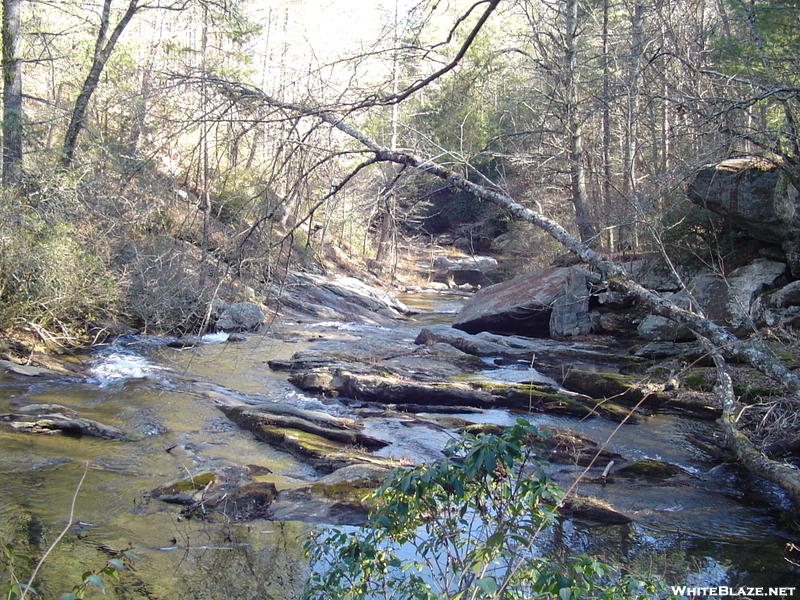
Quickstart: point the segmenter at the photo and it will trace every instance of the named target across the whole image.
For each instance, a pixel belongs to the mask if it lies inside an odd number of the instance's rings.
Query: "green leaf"
[[[60,596],[60,600],[74,600],[76,599],[76,595],[73,591],[69,593],[65,593]]]
[[[495,593],[498,588],[497,583],[494,577],[484,577],[476,582],[479,587],[487,594],[491,595]],[[568,598],[564,598],[561,600],[569,600]]]
[[[490,547],[499,547],[502,543],[505,537],[504,532],[498,531],[490,536],[486,541],[486,545]]]
[[[105,592],[104,583],[100,577],[96,575],[91,575],[85,578],[86,582],[90,583],[96,587],[102,592]]]
[[[112,559],[108,561],[108,564],[117,570],[122,570],[126,569],[124,564],[121,560],[117,559]]]
[[[572,595],[572,589],[568,587],[564,587],[559,589],[558,595],[561,600],[570,600],[570,599]]]

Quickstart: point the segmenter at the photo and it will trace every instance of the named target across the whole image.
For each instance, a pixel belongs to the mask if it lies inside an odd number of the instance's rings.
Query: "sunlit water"
[[[112,551],[140,547],[136,569],[122,575],[122,591],[107,590],[106,598],[156,598],[168,600],[196,598],[277,599],[294,597],[300,589],[304,568],[299,539],[307,530],[306,524],[257,521],[246,524],[227,523],[221,518],[206,522],[181,519],[178,507],[149,499],[148,491],[166,482],[226,461],[265,466],[273,472],[261,479],[274,482],[279,489],[297,485],[316,477],[312,469],[233,426],[200,390],[221,388],[339,415],[351,415],[351,409],[336,402],[309,397],[291,386],[284,375],[269,370],[267,360],[287,358],[323,333],[359,336],[357,326],[328,323],[273,335],[249,336],[246,342],[228,343],[219,335],[196,348],[180,350],[167,347],[162,340],[127,338],[88,357],[87,379],[46,380],[0,378],[0,413],[13,412],[14,407],[37,403],[57,403],[77,410],[82,416],[115,426],[135,436],[135,442],[118,442],[61,436],[31,436],[0,427],[0,533],[22,550],[39,556],[68,521],[72,498],[87,462],[89,472],[76,500],[73,527],[44,565],[39,587],[52,599],[79,581],[83,570],[102,567]],[[582,483],[579,490],[620,504],[637,519],[637,526],[587,527],[568,521],[551,534],[551,543],[575,552],[597,553],[678,577],[681,583],[713,584],[790,585],[791,580],[781,553],[785,539],[777,522],[764,511],[745,502],[743,475],[731,468],[718,469],[710,480],[705,474],[712,466],[686,442],[687,432],[704,431],[714,425],[661,414],[638,425],[619,428],[608,443],[608,448],[630,458],[651,457],[674,463],[698,475],[698,484],[635,486],[622,480],[608,485]],[[431,460],[452,434],[442,429],[413,426],[401,419],[368,420],[367,432],[395,442],[382,453],[412,461]],[[597,419],[584,421],[541,415],[525,415],[539,426],[572,428],[600,441],[607,440],[617,425]],[[431,296],[417,322],[404,326],[412,340],[420,325],[450,318],[461,298],[447,298],[443,317]],[[470,421],[509,424],[519,416],[497,410],[459,415]],[[579,467],[560,465],[551,474],[565,486],[580,474]]]

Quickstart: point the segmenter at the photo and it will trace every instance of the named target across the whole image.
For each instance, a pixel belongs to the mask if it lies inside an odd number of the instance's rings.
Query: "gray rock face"
[[[745,229],[752,237],[771,243],[800,239],[800,192],[790,184],[787,176],[774,164],[764,159],[750,158],[728,160],[703,168],[689,185],[687,195],[692,202],[728,218],[735,224]]]
[[[465,305],[453,323],[453,327],[473,334],[483,331],[539,337],[561,337],[589,332],[590,326],[588,311],[589,290],[587,282],[588,272],[576,267],[549,267],[482,290],[473,296]]]
[[[256,331],[264,321],[265,315],[259,306],[249,303],[233,303],[223,310],[217,320],[216,325],[219,330],[239,332],[248,331]]]
[[[752,263],[731,272],[729,277],[725,278],[709,275],[700,276],[691,282],[689,289],[710,319],[719,324],[726,325],[735,330],[745,330],[751,326],[751,310],[754,302],[759,295],[778,286],[786,270],[786,264],[765,260],[757,260]]]
[[[753,238],[782,246],[793,274],[800,278],[800,191],[785,172],[775,164],[764,159],[751,157],[724,161],[718,164],[705,167],[698,173],[687,189],[687,195],[692,202],[727,218],[736,226],[742,228]]]
[[[475,256],[458,259],[453,259],[438,255],[433,262],[432,281],[459,285],[484,286],[491,285],[498,280],[494,278],[499,266],[496,259],[486,256]]]
[[[707,317],[718,324],[730,327],[733,331],[744,333],[752,327],[755,306],[760,295],[778,286],[782,283],[786,268],[785,263],[759,259],[750,264],[732,271],[728,277],[711,274],[697,276],[688,284],[688,290],[691,295],[691,303],[686,292],[680,292],[669,296],[670,300],[679,306],[686,308],[697,307],[704,312]],[[688,329],[660,316],[649,315],[639,325],[637,330],[640,336],[650,341],[690,341],[695,337]]]
[[[381,325],[391,325],[394,319],[416,312],[386,292],[352,277],[339,277],[331,278],[306,273],[292,272],[287,275],[285,286],[276,291],[283,313],[325,320],[333,320]]]

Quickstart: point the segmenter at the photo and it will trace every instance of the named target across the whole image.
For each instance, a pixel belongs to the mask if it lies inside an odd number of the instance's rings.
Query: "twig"
[[[74,521],[75,506],[78,494],[86,477],[90,463],[87,460],[84,464],[84,470],[76,488],[72,498],[68,522],[61,532],[51,544],[39,560],[20,596],[20,600],[25,600],[25,599],[38,572],[50,553],[67,533]]]

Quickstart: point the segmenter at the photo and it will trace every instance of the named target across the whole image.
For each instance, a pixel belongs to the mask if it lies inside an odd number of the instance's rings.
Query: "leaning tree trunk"
[[[75,102],[62,147],[61,166],[65,168],[70,167],[73,161],[79,135],[84,127],[86,114],[90,100],[99,82],[103,71],[121,34],[139,8],[138,0],[130,0],[126,11],[108,38],[107,35],[110,24],[112,0],[105,0],[101,17],[100,27],[96,41],[93,62],[79,94]]]

